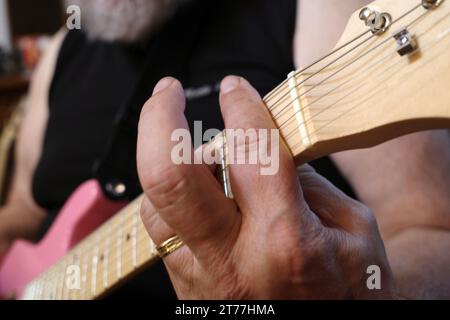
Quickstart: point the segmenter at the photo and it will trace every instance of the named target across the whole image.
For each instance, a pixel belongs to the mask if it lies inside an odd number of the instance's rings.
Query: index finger
[[[209,249],[224,243],[224,239],[230,236],[237,221],[237,213],[234,203],[226,199],[214,177],[206,165],[196,165],[192,162],[194,155],[187,122],[184,114],[185,102],[184,93],[181,85],[177,80],[170,78],[165,78],[158,84],[153,95],[143,108],[139,125],[137,158],[139,175],[144,192],[162,218],[182,239],[191,249],[196,256],[205,255],[210,255]],[[181,143],[174,140],[172,135],[177,130],[184,130],[187,141],[181,141],[185,144],[183,151],[189,153],[185,158],[190,159],[190,163],[177,164],[173,157],[174,148]],[[164,235],[167,239],[175,235]]]

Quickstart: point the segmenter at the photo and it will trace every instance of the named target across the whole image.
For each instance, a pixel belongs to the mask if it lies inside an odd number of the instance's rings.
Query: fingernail
[[[173,82],[174,80],[171,78],[165,77],[167,78],[164,78],[158,82],[154,89],[153,94],[154,95],[164,90],[170,86]]]
[[[238,87],[240,83],[240,78],[235,76],[227,76],[222,82],[221,86],[221,90],[223,94],[226,94],[232,91]]]

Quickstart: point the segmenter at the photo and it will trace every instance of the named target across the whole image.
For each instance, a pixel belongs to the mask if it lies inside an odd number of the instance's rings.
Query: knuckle
[[[361,203],[357,206],[356,210],[363,229],[365,231],[369,231],[373,230],[377,228],[377,221],[374,213],[372,209],[371,209],[367,206]]]
[[[150,198],[153,205],[157,208],[165,208],[175,203],[185,194],[188,189],[189,181],[188,177],[184,170],[180,170],[180,168],[173,166],[167,166],[162,168],[157,167],[146,173],[142,180],[142,184],[146,195]]]
[[[272,254],[279,267],[285,269],[286,273],[294,276],[299,275],[319,261],[324,254],[328,251],[331,243],[332,243],[323,229],[312,227],[304,227],[301,233],[293,227],[285,225],[285,223],[281,223],[276,226],[278,230],[277,234],[284,235],[276,240],[273,253]],[[279,248],[283,248],[283,250],[278,250]]]

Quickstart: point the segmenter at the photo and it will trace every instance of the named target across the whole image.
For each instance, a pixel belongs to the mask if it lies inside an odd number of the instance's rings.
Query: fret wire
[[[122,274],[122,248],[123,234],[124,214],[121,214],[120,219],[121,219],[120,224],[120,226],[118,232],[118,236],[117,240],[118,242],[116,252],[117,256],[116,261],[117,278],[121,280]]]
[[[40,298],[40,292],[41,286],[41,282],[39,282],[41,281],[37,282],[35,295],[36,296],[36,300],[39,300]]]
[[[142,236],[140,236],[138,242],[137,240],[137,244],[140,244],[146,241],[150,238],[148,235],[149,234],[142,234]],[[146,249],[137,251],[139,253],[143,252],[147,252],[147,250]],[[109,268],[110,268],[114,265],[110,263],[109,264]],[[157,255],[155,252],[152,256],[156,257]],[[125,262],[130,262],[131,260],[132,259],[124,261]]]
[[[42,282],[43,282],[43,288],[42,295],[41,299],[44,300],[48,300],[48,275],[46,278],[45,276]]]
[[[57,292],[58,278],[54,276],[53,272],[51,275],[52,281],[52,295],[51,300],[56,300],[57,298]]]
[[[69,288],[68,283],[67,270],[69,263],[68,258],[69,260],[70,254],[70,252],[68,256],[67,254],[66,257],[65,262],[63,270],[64,278],[64,300],[69,300]]]
[[[139,197],[123,210],[124,216],[123,215],[124,219],[126,214],[131,214],[136,211],[135,210],[131,210],[132,205],[138,203],[140,203],[142,197],[143,196]],[[90,242],[90,241],[92,234],[87,237],[79,244],[73,249],[70,251],[72,252],[79,246]],[[117,215],[113,217],[104,224],[111,223],[112,223],[117,216],[118,214]],[[89,252],[89,249],[93,249],[91,248],[95,246],[89,246],[92,247],[87,250],[84,250],[83,255]],[[48,275],[52,268],[49,268],[49,270],[43,273]],[[63,258],[61,261],[57,263],[57,265],[63,263]],[[42,278],[43,275],[42,275],[38,277],[38,279]],[[103,225],[98,229],[100,229],[105,225]],[[70,255],[70,253],[69,252],[66,256]],[[128,228],[128,221],[126,225]],[[127,263],[129,262],[127,261],[123,261]],[[55,274],[55,271],[51,273]],[[56,271],[57,274],[59,272],[57,271]],[[124,224],[124,226],[122,228],[126,226]],[[129,221],[131,220],[126,220]]]
[[[92,260],[92,265],[91,284],[91,292],[94,297],[96,295],[97,287],[97,271],[98,265],[99,245],[99,233],[96,233],[96,243],[94,251],[95,252],[93,257]]]
[[[61,267],[57,269],[59,269],[58,280],[59,285],[58,290],[58,300],[62,300],[63,299],[64,281],[64,274],[65,273],[61,272],[62,267]]]
[[[87,242],[92,235],[91,233],[89,236],[88,236],[84,239],[68,253],[65,257],[75,250],[78,246],[83,245]],[[37,279],[42,279],[43,276],[47,274],[53,269],[52,266],[45,272],[36,278]],[[114,216],[108,221],[104,224],[110,223],[108,222],[113,222],[114,218],[116,218],[118,215],[119,217],[120,212]],[[62,259],[53,266],[58,265],[59,265],[63,263],[64,258]],[[86,250],[83,254],[89,251],[90,250]],[[90,249],[94,248],[94,246],[90,246],[92,247],[88,249]],[[140,200],[140,198],[139,198],[135,201]],[[103,227],[102,225],[99,229],[102,227]],[[60,272],[55,271],[58,273]]]
[[[69,256],[68,254],[65,258],[62,271],[64,277],[63,288],[63,300],[68,300],[69,296],[69,292],[68,281],[67,273],[68,261]]]
[[[81,277],[81,270],[79,256],[77,251],[76,251],[73,258],[73,263],[74,265],[77,269],[77,271],[80,271],[80,273],[76,274],[80,277]],[[79,286],[81,286],[81,279],[75,279],[77,287],[76,288],[71,290],[72,292],[71,300],[78,300],[77,297],[78,290],[80,289]]]
[[[36,300],[35,295],[36,297],[36,283],[34,283],[32,287],[31,294],[31,299],[29,300]]]
[[[60,300],[64,300],[65,281],[64,262],[64,260],[63,260],[60,266],[59,270],[60,274],[61,286],[61,295]]]
[[[37,284],[35,283],[34,283],[32,291],[31,299],[33,300],[37,300],[36,297]]]
[[[86,294],[87,277],[88,265],[88,258],[86,254],[84,257],[83,255],[83,263],[81,280],[82,284],[82,289],[81,296],[84,298]]]
[[[138,245],[142,243],[144,241],[146,241],[151,238],[146,233],[144,234],[141,235],[143,236],[139,236],[139,240],[137,242]],[[146,252],[148,250],[139,250],[138,253],[142,252]],[[154,252],[153,256],[157,256],[156,252],[155,254]],[[125,262],[129,262],[129,260],[125,260],[127,261],[123,261]],[[142,227],[146,228],[143,225],[144,224],[140,224],[143,226]],[[112,264],[109,264],[109,266],[112,266]],[[154,244],[153,242],[153,246],[154,248]]]
[[[88,237],[85,237],[87,238],[80,243],[80,244],[84,244],[86,240],[90,240],[89,239],[89,235]],[[63,260],[61,260],[61,261],[56,264],[62,264],[63,262]],[[89,252],[89,250],[87,250],[83,253],[85,253]],[[43,274],[45,274],[49,273],[49,271],[48,271]],[[38,279],[41,278],[42,274],[39,278],[38,276]],[[48,269],[51,270],[51,268]],[[86,241],[88,242],[90,241]]]
[[[103,263],[104,264],[103,271],[103,284],[104,288],[107,288],[109,284],[108,278],[109,276],[109,271],[106,267],[109,263],[110,248],[111,232],[111,224],[108,224],[107,230],[107,238],[105,246],[106,246],[104,254],[104,258]],[[106,273],[105,270],[105,268],[106,269]]]
[[[133,264],[133,268],[136,268],[137,264],[137,257],[136,246],[137,238],[136,240],[137,234],[137,226],[139,213],[136,209],[133,216],[133,224],[131,234],[132,232],[132,254]]]
[[[143,236],[138,237],[140,238],[138,242],[136,243],[140,243],[144,242],[141,240],[146,240],[149,238],[150,238],[147,234],[143,234]],[[146,262],[151,260],[154,259],[159,259],[159,257],[156,253],[152,253],[148,260]],[[64,285],[65,287],[66,282],[64,281],[65,277],[64,276],[64,272],[60,272],[60,279],[63,280]],[[149,251],[145,250],[138,250],[137,253],[144,253]],[[114,265],[110,263],[108,265],[109,270],[110,269],[114,268]],[[41,294],[41,289],[38,288],[38,295],[40,298]],[[67,299],[68,298],[67,294],[63,299]],[[92,293],[92,296],[96,296],[96,293]]]

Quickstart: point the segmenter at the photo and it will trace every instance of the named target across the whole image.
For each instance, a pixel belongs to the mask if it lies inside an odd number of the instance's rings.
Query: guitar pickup
[[[398,47],[397,50],[400,56],[404,56],[413,53],[417,50],[418,47],[417,42],[413,35],[405,28],[397,32],[394,36],[394,38],[397,42]]]

